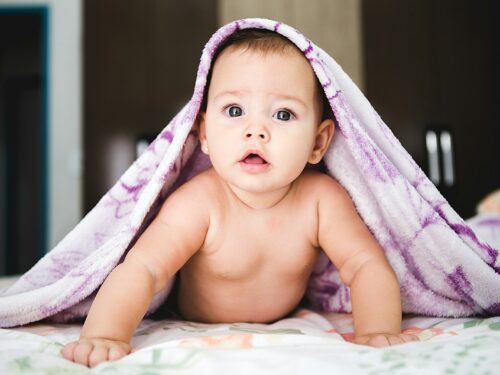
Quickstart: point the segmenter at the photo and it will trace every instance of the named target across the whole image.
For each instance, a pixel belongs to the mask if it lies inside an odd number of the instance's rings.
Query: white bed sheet
[[[485,319],[452,319],[421,317],[409,317],[404,320],[404,331],[416,333],[422,341],[381,349],[372,348],[353,344],[348,341],[352,336],[352,319],[350,314],[319,313],[308,310],[300,310],[293,316],[268,325],[256,324],[202,324],[183,321],[164,320],[160,321],[144,320],[136,332],[132,342],[134,349],[132,353],[118,361],[105,363],[91,369],[66,361],[59,352],[64,344],[77,338],[81,328],[81,324],[56,324],[38,323],[13,329],[0,329],[0,374],[148,374],[319,374],[500,374],[500,317]]]

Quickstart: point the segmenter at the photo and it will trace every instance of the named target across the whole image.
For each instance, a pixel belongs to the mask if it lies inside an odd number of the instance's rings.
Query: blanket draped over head
[[[361,217],[383,248],[399,280],[404,312],[439,316],[500,315],[500,269],[499,250],[483,239],[454,211],[390,131],[355,84],[329,55],[293,28],[278,22],[262,19],[245,19],[233,22],[219,29],[208,42],[203,51],[192,98],[161,132],[152,144],[129,168],[80,223],[52,250],[14,284],[0,291],[0,327],[10,327],[49,318],[56,321],[67,321],[85,316],[97,290],[106,277],[123,258],[169,194],[184,181],[211,166],[207,158],[201,151],[194,124],[201,104],[213,55],[223,40],[237,30],[247,28],[263,28],[282,34],[299,48],[310,63],[321,84],[336,119],[337,127],[332,143],[324,157],[327,173],[340,182],[350,195]],[[318,261],[310,279],[307,295],[312,307],[332,311],[349,312],[351,308],[348,288],[341,282],[338,272],[323,254]],[[172,286],[172,280],[164,290],[156,295],[149,308],[150,313],[164,301]]]

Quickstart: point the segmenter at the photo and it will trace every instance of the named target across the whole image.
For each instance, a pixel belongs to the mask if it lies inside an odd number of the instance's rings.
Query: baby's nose
[[[246,129],[244,135],[245,139],[249,140],[256,139],[261,141],[262,142],[268,142],[270,137],[270,135],[267,129],[263,127],[257,126],[253,126]]]

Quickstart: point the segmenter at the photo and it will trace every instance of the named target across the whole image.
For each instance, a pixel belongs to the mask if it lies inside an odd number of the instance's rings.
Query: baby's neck
[[[293,183],[276,190],[256,193],[243,190],[229,184],[225,184],[230,195],[233,199],[247,207],[253,209],[269,209],[275,207],[285,199],[289,194],[293,186]]]

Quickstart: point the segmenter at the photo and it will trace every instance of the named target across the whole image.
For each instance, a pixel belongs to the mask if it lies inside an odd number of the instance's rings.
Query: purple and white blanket
[[[439,316],[500,315],[500,270],[499,245],[485,242],[449,205],[387,127],[361,92],[336,62],[325,52],[293,28],[275,21],[260,19],[245,19],[225,25],[213,35],[203,51],[192,98],[85,218],[51,251],[12,286],[0,291],[0,327],[16,326],[49,317],[60,321],[85,316],[95,292],[109,273],[122,259],[146,225],[152,220],[166,196],[181,183],[209,166],[209,160],[199,151],[199,144],[193,124],[199,110],[212,57],[219,44],[234,31],[243,28],[263,28],[272,30],[287,37],[304,53],[322,84],[338,124],[332,144],[324,158],[328,173],[342,184],[351,196],[361,216],[383,248],[400,281],[404,312]],[[313,306],[332,311],[350,311],[349,290],[341,283],[338,272],[324,256],[319,260],[310,280],[308,295]],[[155,298],[150,307],[151,312],[164,300],[172,285],[172,280],[166,289]]]

